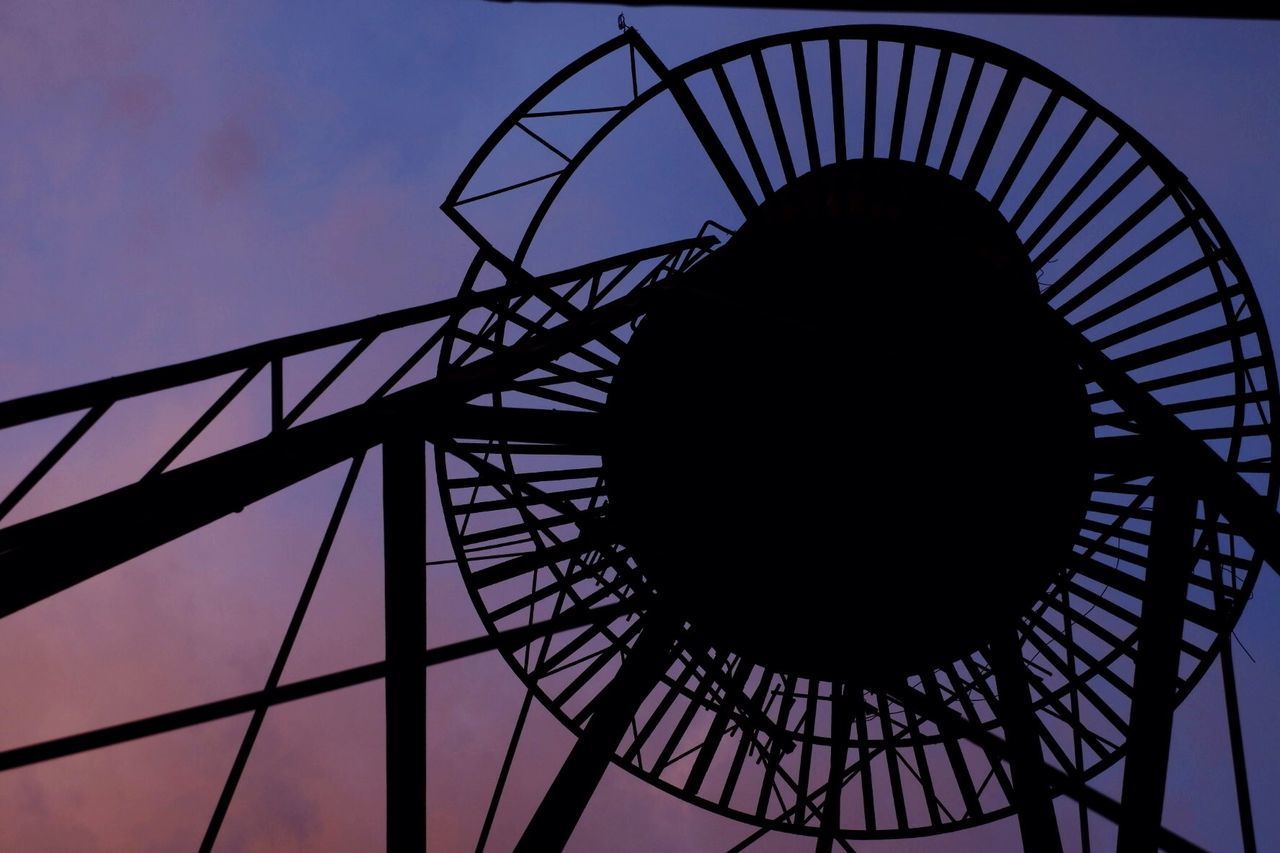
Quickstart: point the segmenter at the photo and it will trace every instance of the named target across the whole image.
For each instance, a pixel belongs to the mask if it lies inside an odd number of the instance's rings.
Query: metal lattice
[[[632,28],[556,73],[502,122],[463,171],[443,209],[480,248],[456,298],[187,362],[0,404],[0,429],[78,413],[68,432],[0,503],[1,617],[21,609],[338,463],[349,471],[302,596],[263,690],[0,753],[0,771],[250,711],[254,714],[203,840],[211,849],[267,710],[276,704],[383,678],[388,690],[389,845],[401,850],[423,847],[423,666],[497,648],[529,688],[479,841],[484,847],[532,699],[538,699],[578,740],[522,838],[520,850],[562,847],[610,760],[662,790],[753,826],[740,850],[774,832],[812,835],[824,851],[858,838],[900,838],[959,829],[1017,814],[1028,849],[1061,848],[1051,800],[1060,794],[1120,825],[1121,846],[1195,849],[1159,824],[1173,710],[1218,658],[1223,662],[1231,708],[1235,701],[1228,639],[1263,565],[1279,555],[1272,455],[1276,367],[1253,287],[1221,226],[1183,175],[1135,131],[1059,76],[1004,48],[966,36],[908,27],[850,26],[783,34],[731,46],[669,70]],[[609,475],[611,391],[634,338],[680,294],[707,291],[796,187],[861,181],[858,160],[874,175],[908,175],[974,200],[1008,227],[1035,290],[1035,322],[1083,387],[1089,484],[1072,540],[1009,628],[938,664],[871,680],[791,669],[708,634],[705,609],[685,611],[619,520]],[[535,275],[528,269],[540,232],[570,181],[613,134],[661,115],[646,106],[673,104],[733,205],[727,212],[714,198],[680,213],[696,225],[662,243],[626,247],[573,267]],[[281,676],[366,454],[382,446],[387,546],[387,660],[282,685]],[[224,382],[212,405],[130,482],[66,507],[35,514],[23,501],[107,412],[125,401],[212,379]],[[487,636],[423,651],[424,442],[431,442],[451,543]],[[270,432],[262,438],[204,458],[193,452],[203,434],[258,379],[269,386]],[[333,390],[376,343],[395,332],[417,335],[411,355],[363,379],[354,405],[332,405]],[[486,186],[480,176],[513,171],[500,161],[509,138],[533,140],[561,163],[556,170]],[[346,353],[289,408],[283,403],[288,360],[343,344]],[[993,505],[965,559],[981,562],[1016,540]],[[535,193],[533,213],[488,227],[470,211],[516,192]],[[554,141],[553,122],[589,116],[599,123],[573,147]],[[1122,800],[1099,794],[1088,781],[1126,757]],[[778,292],[771,324],[793,319],[797,291]],[[592,76],[621,57],[630,73],[619,81]],[[821,378],[838,394],[841,362],[829,361]],[[592,92],[601,101],[565,102],[568,90]],[[1243,749],[1234,712],[1233,747]]]

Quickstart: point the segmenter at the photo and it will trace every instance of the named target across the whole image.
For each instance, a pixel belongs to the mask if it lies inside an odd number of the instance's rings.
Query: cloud
[[[41,2],[8,2],[0,6],[0,101],[11,106],[47,97],[50,93],[71,86],[100,79],[134,58],[137,53],[137,30],[131,27],[132,14],[119,4],[100,0],[45,0]]]
[[[199,156],[199,166],[202,182],[205,188],[212,196],[217,197],[243,189],[250,184],[262,169],[263,154],[261,143],[242,115],[231,115],[222,121],[204,140]]]
[[[123,76],[107,83],[105,110],[109,121],[120,123],[136,131],[144,130],[152,126],[160,115],[168,108],[172,97],[170,90],[163,80],[151,74],[137,73]]]

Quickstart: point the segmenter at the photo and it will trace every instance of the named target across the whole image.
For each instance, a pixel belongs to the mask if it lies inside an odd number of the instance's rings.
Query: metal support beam
[[[0,772],[106,747],[300,700],[385,678],[388,669],[385,661],[378,661],[280,685],[270,690],[259,690],[72,735],[0,751]],[[421,657],[422,665],[429,667],[498,649],[517,649],[543,637],[587,625],[606,624],[621,616],[633,614],[637,607],[637,600],[629,599],[597,608],[575,608],[550,619],[427,649]]]
[[[1045,772],[1045,762],[1026,672],[1016,631],[1010,630],[1009,635],[998,638],[991,646],[991,659],[1000,701],[999,714],[1005,733],[1019,825],[1024,850],[1060,853],[1063,849],[1050,789]]]
[[[941,700],[904,684],[891,692],[895,699],[905,708],[933,721],[943,733],[967,739],[987,751],[1008,759],[1010,755],[1008,744],[985,727],[957,713]],[[1049,783],[1054,789],[1070,796],[1113,823],[1122,823],[1124,812],[1122,805],[1107,795],[1051,765],[1045,764],[1044,769]],[[1161,826],[1158,831],[1157,840],[1161,848],[1172,853],[1207,853],[1203,849]]]
[[[419,423],[423,434],[469,435],[467,424],[496,416],[461,404],[504,384],[528,370],[528,364],[568,351],[642,313],[655,292],[670,290],[668,278],[657,287],[624,296],[590,313],[450,373],[446,379],[429,380],[362,406],[318,419],[99,496],[0,530],[0,572],[6,579],[0,594],[1,618],[319,472],[385,440],[387,432],[408,421]],[[1262,558],[1280,572],[1280,520],[1270,499],[1257,493],[1206,444],[1046,304],[1046,331],[1062,334],[1083,366],[1142,427],[1143,441],[1131,445],[1156,459],[1172,460],[1201,495],[1213,501]],[[180,365],[109,381],[0,404],[0,423],[19,423],[84,403],[142,393],[226,367],[220,355],[197,365]],[[1114,462],[1125,448],[1113,443],[1098,449],[1101,456]],[[574,268],[573,275],[588,274],[587,268]],[[669,249],[671,243],[646,252]]]
[[[272,692],[277,689],[309,607],[340,526],[364,459],[362,454],[352,462],[322,539],[311,569],[265,685],[264,692]],[[241,745],[233,762],[199,848],[200,853],[211,853],[265,719],[267,705],[255,709],[241,741]]]
[[[496,308],[522,296],[597,275],[605,271],[623,269],[642,261],[694,250],[707,250],[719,242],[714,236],[701,236],[650,246],[532,278],[522,272],[505,285],[481,290],[467,290],[455,297],[259,343],[188,361],[0,402],[0,429],[66,414],[113,405],[122,400],[245,371],[261,370],[271,360],[285,359],[342,344],[352,344],[409,326],[460,315],[477,308]]]
[[[850,720],[850,707],[853,697],[846,695],[847,685],[833,682],[831,701],[831,754],[828,766],[828,780],[821,815],[821,830],[814,853],[831,853],[841,825],[841,803],[848,755]],[[856,698],[861,701],[862,691],[856,690]],[[864,767],[861,772],[865,776],[870,771]]]
[[[400,435],[383,445],[383,485],[386,661],[385,696],[386,732],[387,848],[393,851],[424,851],[426,847],[425,758],[426,672],[421,662],[426,643],[425,588],[426,463],[423,439]]]
[[[1130,447],[1148,455],[1155,465],[1154,470],[1176,470],[1181,481],[1190,484],[1194,493],[1218,508],[1268,565],[1280,573],[1280,520],[1272,497],[1261,495],[1217,455],[1215,451],[1094,344],[1045,303],[1043,314],[1046,333],[1060,335],[1085,370],[1139,425],[1143,438],[1129,443]],[[1109,442],[1108,457],[1115,457],[1122,446]]]
[[[0,617],[10,614],[209,523],[382,443],[410,423],[428,440],[434,435],[468,436],[470,416],[490,417],[462,404],[508,384],[536,363],[546,362],[640,316],[653,296],[670,290],[671,277],[619,297],[601,307],[439,376],[347,410],[272,433],[263,438],[58,510],[0,529]],[[193,362],[0,403],[0,428],[73,410],[81,404],[99,405],[216,375],[260,356],[310,350],[338,333],[365,332],[375,319],[286,339]],[[652,247],[568,270],[423,307],[435,316],[449,316],[449,309],[491,302],[496,294],[546,292],[549,287],[649,258],[715,243],[712,237]],[[413,314],[415,323],[427,315]]]
[[[641,704],[658,682],[672,660],[673,637],[659,626],[650,625],[642,630],[614,677],[594,700],[595,710],[526,828],[515,849],[516,853],[550,853],[564,848]]]
[[[1230,636],[1223,644],[1220,658],[1222,670],[1224,692],[1235,779],[1238,811],[1240,816],[1241,836],[1244,853],[1258,853],[1246,764],[1246,760]]]
[[[1164,801],[1183,626],[1182,606],[1195,563],[1193,545],[1196,499],[1182,483],[1163,475],[1155,482],[1154,514],[1138,637],[1127,754],[1122,790],[1123,816],[1119,826],[1117,849],[1121,853],[1153,853],[1157,851]]]
[[[414,425],[420,439],[441,432],[457,437],[560,442],[590,448],[598,431],[591,415],[579,417],[581,413],[507,409],[457,404],[457,398],[472,392],[451,393],[454,381],[432,380],[381,401],[334,414],[209,457],[155,477],[0,530],[0,572],[6,579],[0,594],[0,618],[21,609],[246,506],[377,445],[392,430]]]

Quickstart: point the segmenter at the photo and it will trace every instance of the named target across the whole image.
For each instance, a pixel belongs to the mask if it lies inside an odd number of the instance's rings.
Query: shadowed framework
[[[0,753],[0,769],[19,766],[252,710],[254,714],[204,836],[210,850],[269,706],[379,678],[387,684],[388,847],[424,847],[424,666],[498,649],[529,687],[477,846],[485,847],[532,700],[542,702],[578,739],[523,835],[521,850],[563,847],[610,761],[680,798],[754,825],[737,850],[777,832],[812,835],[821,851],[862,839],[934,834],[1016,815],[1027,850],[1061,849],[1053,797],[1075,798],[1085,839],[1091,813],[1118,825],[1121,849],[1196,849],[1160,825],[1173,711],[1216,658],[1223,663],[1245,845],[1253,841],[1228,639],[1263,563],[1280,559],[1271,454],[1276,373],[1254,291],[1224,232],[1185,178],[1131,128],[1054,74],[999,46],[945,32],[877,25],[787,33],[729,47],[669,70],[633,29],[598,47],[547,81],[499,125],[451,189],[444,210],[480,247],[457,298],[160,369],[0,404],[0,429],[82,411],[74,427],[0,504],[0,518],[11,511],[115,403],[220,376],[229,382],[210,408],[130,486],[0,528],[0,614],[9,614],[336,464],[349,469],[312,572],[263,691]],[[610,134],[660,100],[672,102],[736,210],[688,236],[543,275],[528,272],[528,253],[563,187]],[[387,660],[283,686],[280,678],[367,450],[382,447],[387,599]],[[425,442],[429,442],[452,545],[487,635],[424,651]],[[192,462],[183,454],[258,376],[270,384],[271,433],[256,441]],[[417,329],[422,345],[374,382],[360,404],[317,416],[320,402],[381,335]],[[496,188],[481,181],[510,136],[532,138],[562,165]],[[343,343],[349,348],[291,409],[283,404],[288,359]],[[563,104],[555,94],[620,59],[628,70],[612,101]],[[491,233],[471,211],[524,190],[540,192],[533,214]],[[599,124],[576,148],[555,139],[553,122],[587,115]],[[1091,789],[1088,780],[1125,758],[1121,799]]]

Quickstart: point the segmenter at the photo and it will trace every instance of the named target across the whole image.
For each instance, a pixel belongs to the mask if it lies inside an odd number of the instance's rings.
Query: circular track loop
[[[809,173],[849,159],[902,160],[958,180],[983,198],[1017,233],[1042,300],[1182,421],[1274,504],[1275,365],[1254,290],[1220,224],[1181,174],[1139,134],[1060,77],[1012,51],[969,37],[914,27],[849,26],[776,35],[718,50],[667,72],[632,30],[610,48],[631,51],[658,76],[650,88],[627,87],[598,130],[555,176],[512,261],[485,240],[464,288],[479,288],[493,272],[513,277],[545,214],[582,162],[624,122],[645,121],[647,103],[671,98],[740,211],[734,231],[770,198]],[[680,627],[676,654],[618,749],[617,762],[661,789],[768,831],[819,834],[830,783],[860,789],[863,798],[847,791],[836,834],[849,838],[906,837],[973,826],[1011,813],[1009,780],[1002,762],[960,743],[902,695],[922,695],[988,729],[1001,730],[999,680],[1026,681],[1047,760],[1078,779],[1092,778],[1123,755],[1151,534],[1153,463],[1142,456],[1140,429],[1089,375],[1082,376],[1089,430],[1100,453],[1070,549],[1018,623],[1016,672],[997,672],[989,650],[978,648],[914,673],[899,687],[851,688],[845,713],[833,715],[832,699],[846,684],[719,648],[688,625]],[[645,626],[660,567],[647,567],[623,542],[611,512],[599,428],[619,361],[652,306],[718,257],[707,245],[687,242],[597,263],[556,279],[532,279],[526,295],[454,318],[442,351],[441,373],[495,353],[530,352],[529,371],[475,404],[507,410],[519,424],[522,410],[551,410],[544,427],[513,428],[507,435],[460,435],[436,444],[449,529],[471,596],[488,630],[495,631],[571,609],[630,599],[637,613],[505,653],[508,661],[544,705],[572,730],[580,733],[598,695]],[[1179,700],[1201,679],[1235,623],[1257,577],[1260,562],[1215,508],[1199,502],[1195,512],[1195,566],[1183,612]],[[962,561],[978,563],[1004,555],[1008,509],[988,495],[974,512]],[[881,452],[877,447],[844,446],[836,437],[805,451],[822,456]],[[546,89],[506,120],[508,130],[536,111]],[[852,405],[852,386],[834,382],[828,391],[840,406]],[[859,559],[859,542],[850,540],[833,558],[851,565]],[[710,198],[703,220],[724,215]]]

